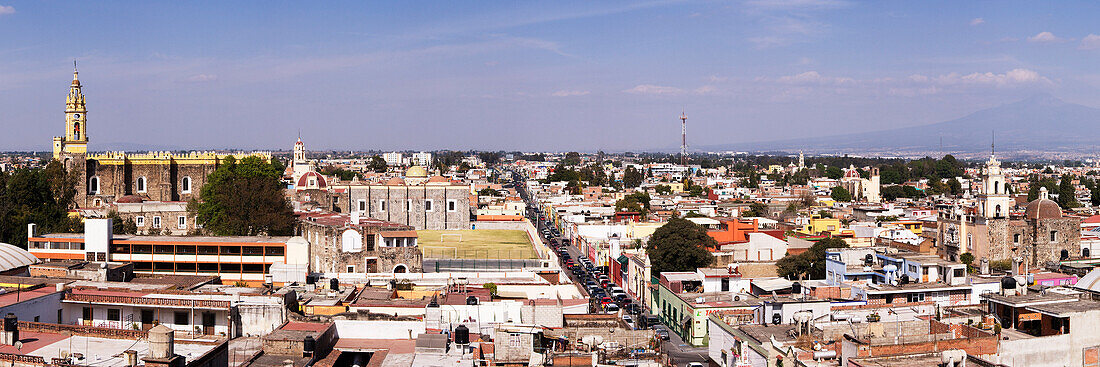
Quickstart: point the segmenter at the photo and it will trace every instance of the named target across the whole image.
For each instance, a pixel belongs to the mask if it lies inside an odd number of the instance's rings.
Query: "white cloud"
[[[217,75],[211,74],[197,74],[187,78],[188,81],[193,82],[205,82],[217,80]]]
[[[1062,42],[1065,40],[1056,36],[1052,33],[1048,31],[1044,31],[1037,34],[1026,39],[1030,42],[1037,43],[1051,43]]]
[[[0,15],[5,15],[12,14],[16,13],[14,7],[10,6],[8,6],[0,5]]]
[[[810,71],[789,76],[783,76],[777,79],[777,82],[789,84],[826,84],[837,85],[850,84],[855,82],[854,79],[846,77],[833,77],[823,76],[819,73],[815,71]]]
[[[590,94],[590,91],[572,90],[560,90],[553,93],[552,96],[557,97],[582,96]]]
[[[975,26],[980,25],[985,23],[985,21],[983,18],[979,17],[971,20],[969,24],[972,26]]]
[[[973,73],[965,75],[954,73],[939,76],[931,79],[936,83],[943,85],[970,84],[989,85],[1001,87],[1025,84],[1050,83],[1051,81],[1033,70],[1023,69],[1014,69],[1002,74],[998,74],[990,72],[982,73]]]
[[[633,94],[662,95],[673,95],[682,94],[684,90],[676,87],[647,84],[641,84],[629,89],[623,91],[623,92]]]
[[[1078,48],[1082,50],[1091,50],[1100,49],[1100,35],[1090,34],[1083,38]]]

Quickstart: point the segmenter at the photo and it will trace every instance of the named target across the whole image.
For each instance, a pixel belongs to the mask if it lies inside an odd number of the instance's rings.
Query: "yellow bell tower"
[[[73,79],[70,87],[70,91],[66,98],[66,132],[64,137],[54,137],[54,152],[55,158],[60,158],[61,153],[78,154],[86,154],[88,138],[87,135],[85,98],[82,92],[82,87],[78,77],[75,60]]]

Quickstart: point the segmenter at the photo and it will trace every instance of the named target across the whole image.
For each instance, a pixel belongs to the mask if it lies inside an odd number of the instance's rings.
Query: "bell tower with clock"
[[[66,97],[66,131],[64,137],[54,137],[54,158],[61,159],[61,154],[86,154],[88,141],[86,121],[86,112],[85,97],[82,92],[82,87],[78,77],[78,72],[74,61],[74,69],[73,78],[68,95]]]

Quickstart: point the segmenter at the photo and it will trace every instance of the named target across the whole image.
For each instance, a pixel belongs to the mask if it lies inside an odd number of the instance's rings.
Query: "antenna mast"
[[[687,118],[686,114],[686,110],[683,110],[680,118],[682,127],[681,136],[682,140],[681,141],[680,161],[681,165],[686,165],[686,122]]]

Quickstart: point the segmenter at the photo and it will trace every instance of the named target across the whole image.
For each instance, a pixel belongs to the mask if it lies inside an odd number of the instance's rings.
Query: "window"
[[[93,318],[93,309],[90,307],[83,307],[82,312],[82,319],[85,320],[92,320]]]
[[[455,200],[448,200],[447,205],[447,211],[450,212],[455,212],[457,209],[457,201]]]
[[[161,228],[161,217],[159,216],[155,216],[153,217],[152,226],[154,228]]]
[[[182,193],[186,194],[191,192],[192,188],[192,182],[190,177],[183,177],[181,183],[181,189]]]
[[[135,223],[137,227],[144,227],[145,225],[145,217],[143,216],[136,216],[135,219]]]
[[[913,294],[909,294],[908,297],[908,302],[924,302],[925,298],[925,294],[923,293],[917,293]]]
[[[431,199],[426,199],[424,204],[425,210],[425,211],[429,212],[433,211],[432,205],[433,203]]]
[[[146,192],[146,178],[144,177],[139,177],[137,180],[136,188],[137,192]]]
[[[107,312],[107,320],[110,321],[121,321],[121,310],[119,309],[108,309]]]
[[[187,220],[186,216],[179,216],[178,219],[178,229],[186,229],[187,227]]]
[[[361,200],[358,200],[358,211],[361,212],[365,212],[366,210],[366,200]]]
[[[1056,242],[1058,241],[1057,232],[1055,231],[1050,231],[1050,241],[1052,242]]]
[[[1013,237],[1013,241],[1015,244],[1019,244],[1020,243],[1021,235],[1019,234],[1014,234]]]
[[[189,324],[189,314],[185,311],[176,311],[174,314],[174,324],[179,325],[185,325]]]
[[[379,200],[379,211],[384,212],[386,211],[386,201],[384,200]]]
[[[88,188],[88,192],[91,194],[98,194],[100,190],[100,182],[98,177],[91,177],[89,180]]]
[[[406,200],[406,211],[412,211],[412,201],[413,200],[410,199]]]
[[[355,266],[353,265],[348,265],[346,269],[347,271],[345,272],[350,273],[355,273]]]
[[[964,269],[962,268],[957,268],[953,270],[954,274],[954,277],[960,278],[964,276]]]

